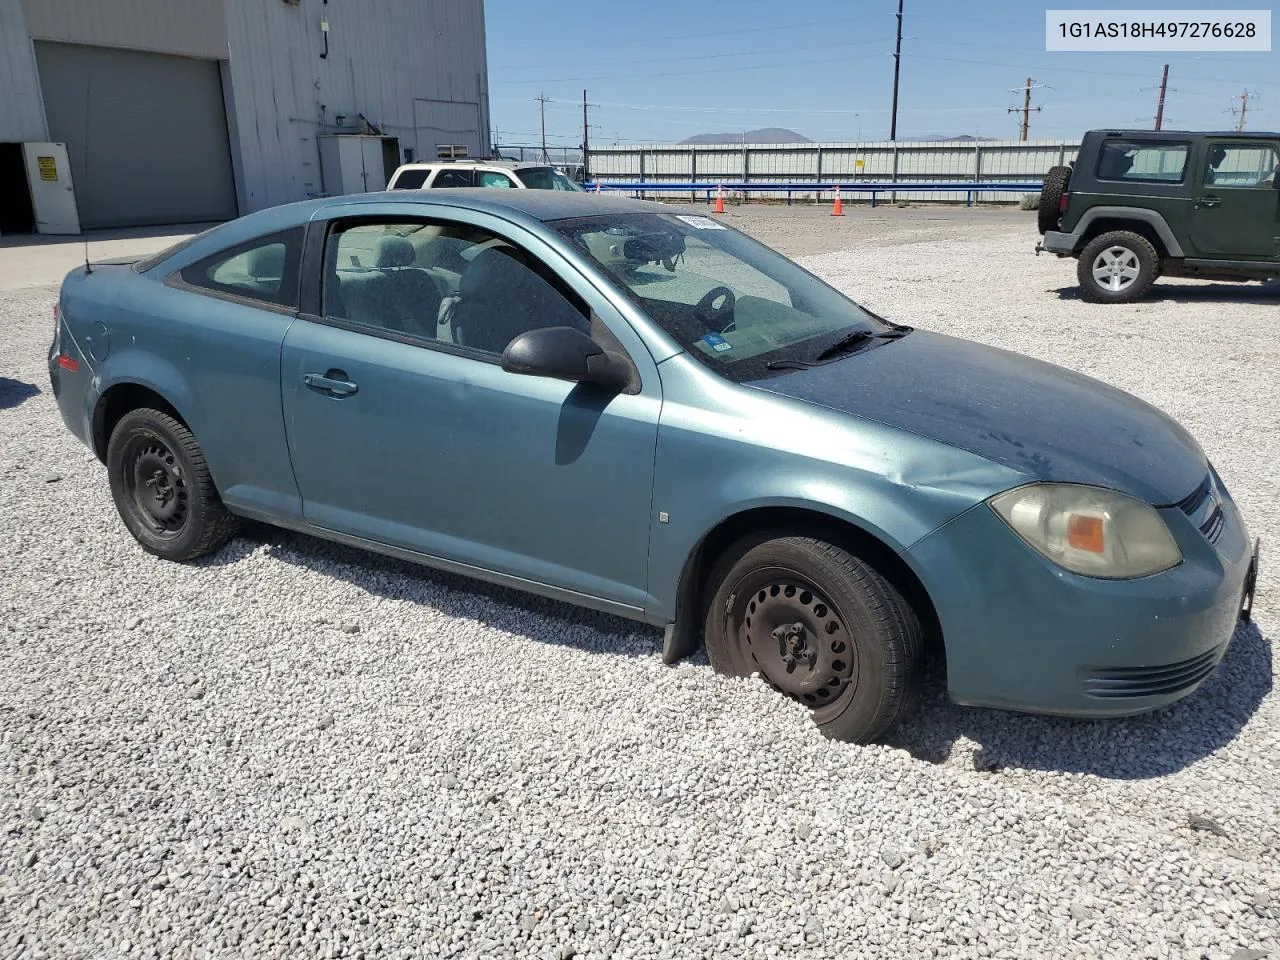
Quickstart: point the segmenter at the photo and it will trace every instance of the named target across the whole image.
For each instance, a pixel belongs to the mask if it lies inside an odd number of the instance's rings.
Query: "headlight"
[[[1024,486],[1003,493],[988,501],[993,509],[1024,541],[1048,559],[1072,572],[1097,578],[1124,579],[1147,576],[1176,566],[1183,558],[1164,521],[1153,507],[1139,500],[1107,489],[1080,485],[1044,483]]]

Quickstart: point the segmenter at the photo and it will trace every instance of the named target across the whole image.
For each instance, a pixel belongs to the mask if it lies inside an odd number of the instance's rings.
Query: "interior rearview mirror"
[[[636,262],[650,262],[675,259],[674,258],[685,251],[685,241],[683,236],[677,233],[652,233],[629,237],[623,244],[623,256],[626,260]]]
[[[609,354],[586,334],[572,327],[558,326],[527,331],[512,340],[502,354],[501,365],[506,372],[595,384],[615,390],[624,390],[630,382],[631,374],[625,365]]]

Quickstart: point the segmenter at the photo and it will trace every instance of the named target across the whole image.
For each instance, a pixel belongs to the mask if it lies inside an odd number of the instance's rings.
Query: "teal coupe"
[[[1046,363],[879,318],[769,248],[692,209],[576,192],[460,190],[337,197],[278,207],[213,228],[143,261],[88,264],[63,281],[48,366],[65,425],[103,460],[121,520],[146,551],[185,562],[219,549],[243,516],[665,627],[664,658],[673,662],[703,644],[716,671],[759,678],[805,705],[826,735],[861,742],[881,737],[911,708],[927,648],[944,655],[948,692],[959,703],[1079,716],[1117,716],[1153,709],[1191,693],[1213,671],[1250,604],[1258,553],[1226,488],[1191,435],[1158,410],[1112,387]]]

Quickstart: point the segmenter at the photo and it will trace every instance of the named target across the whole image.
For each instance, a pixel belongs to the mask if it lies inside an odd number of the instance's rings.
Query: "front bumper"
[[[1134,580],[1112,581],[1080,577],[1056,566],[1025,545],[983,502],[913,546],[906,555],[924,581],[937,612],[945,644],[949,693],[958,703],[1073,716],[1119,716],[1149,711],[1189,695],[1211,674],[1227,648],[1245,603],[1253,552],[1238,511],[1223,487],[1219,487],[1222,515],[1211,540],[1177,506],[1160,509],[1183,555],[1183,562],[1166,572]]]

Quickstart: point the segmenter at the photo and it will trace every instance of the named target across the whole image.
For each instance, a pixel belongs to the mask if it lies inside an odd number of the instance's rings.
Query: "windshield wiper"
[[[813,362],[797,359],[777,359],[767,362],[765,365],[766,369],[774,370],[787,369],[808,369],[818,364]]]
[[[909,333],[913,328],[907,326],[894,324],[888,331],[876,332],[864,330],[855,330],[840,339],[820,352],[814,359],[813,363],[821,363],[849,350],[858,345],[868,340],[877,339],[888,340],[897,339]]]

